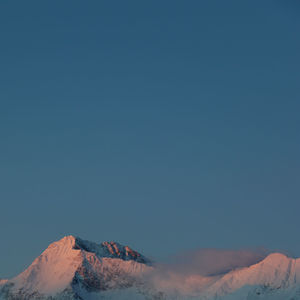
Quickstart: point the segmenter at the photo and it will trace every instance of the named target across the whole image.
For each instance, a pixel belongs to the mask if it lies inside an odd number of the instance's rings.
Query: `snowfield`
[[[46,300],[76,300],[125,299],[174,299],[225,300],[300,300],[300,260],[291,258],[279,253],[272,253],[257,263],[250,266],[231,270],[223,274],[205,276],[197,274],[181,275],[172,270],[162,274],[154,263],[139,253],[126,246],[113,242],[105,242],[101,244],[92,243],[73,236],[68,236],[51,244],[24,272],[9,280],[0,280],[0,300],[28,300],[33,299]]]

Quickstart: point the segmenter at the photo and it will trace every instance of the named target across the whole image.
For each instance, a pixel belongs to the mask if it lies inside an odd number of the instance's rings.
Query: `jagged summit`
[[[100,244],[88,241],[72,235],[64,237],[60,240],[51,244],[47,249],[52,249],[57,247],[62,248],[66,250],[69,249],[80,250],[93,253],[99,257],[118,258],[126,261],[133,260],[137,262],[146,264],[150,265],[151,261],[136,251],[132,249],[128,246],[124,246],[116,242],[112,241],[108,242],[108,241],[103,242]]]

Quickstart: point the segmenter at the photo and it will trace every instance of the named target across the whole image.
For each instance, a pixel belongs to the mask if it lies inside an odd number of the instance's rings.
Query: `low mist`
[[[189,274],[195,274],[205,276],[219,275],[234,269],[249,266],[262,260],[270,253],[265,249],[255,249],[233,250],[211,249],[199,249],[197,250],[184,252],[170,258],[169,262],[160,265],[159,267],[168,270],[188,275]]]
[[[269,250],[261,249],[228,250],[212,249],[199,249],[197,250],[184,252],[170,258],[168,262],[156,264],[154,270],[147,275],[147,280],[153,284],[157,290],[175,294],[180,299],[180,295],[197,293],[203,287],[210,282],[213,283],[217,278],[219,276],[227,272],[238,268],[247,267],[256,263],[264,259],[269,254]]]

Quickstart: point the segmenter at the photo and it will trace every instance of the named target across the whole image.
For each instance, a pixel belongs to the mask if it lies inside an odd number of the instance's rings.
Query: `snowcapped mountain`
[[[133,283],[138,284],[139,277],[150,268],[151,262],[146,258],[137,252],[128,247],[112,242],[105,242],[99,245],[95,243],[89,242],[73,236],[67,236],[57,242],[52,243],[27,269],[16,277],[5,282],[2,287],[0,296],[5,299],[23,300],[32,299],[86,299],[86,294],[113,289],[127,288],[131,287]]]
[[[229,271],[224,274],[205,276],[194,274],[188,275],[169,270],[164,272],[144,256],[128,247],[114,242],[105,242],[101,244],[92,243],[73,236],[68,236],[58,241],[53,243],[23,272],[11,280],[0,280],[0,300],[28,300],[33,299],[46,300],[64,300],[133,299],[170,299],[235,300],[295,300],[300,299],[300,259],[293,259],[279,253],[270,254],[259,262],[247,267],[240,268]]]

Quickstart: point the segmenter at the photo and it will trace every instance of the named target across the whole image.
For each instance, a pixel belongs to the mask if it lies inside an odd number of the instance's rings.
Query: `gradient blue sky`
[[[161,258],[180,251],[202,247],[232,248],[263,246],[273,249],[285,249],[300,257],[300,184],[299,180],[300,78],[300,1],[231,1],[106,1],[20,0],[0,2],[0,197],[1,201],[0,222],[1,237],[0,258],[0,277],[12,276],[22,270],[51,242],[69,233],[94,241],[114,240],[127,244],[146,254]]]

